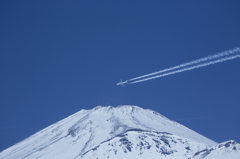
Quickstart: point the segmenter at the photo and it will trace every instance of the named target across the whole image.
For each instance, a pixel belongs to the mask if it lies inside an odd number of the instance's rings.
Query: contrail
[[[186,71],[192,70],[198,68],[207,66],[222,62],[230,60],[237,58],[239,58],[240,56],[240,55],[233,55],[229,57],[222,58],[208,62],[202,63],[192,66],[187,67],[182,69],[177,70],[162,74],[147,78],[142,79],[128,83],[128,84],[132,84],[141,82],[146,81],[153,79],[162,77],[172,75],[178,73],[180,73]]]
[[[169,68],[162,70],[158,71],[145,75],[134,78],[127,80],[128,81],[132,81],[143,78],[151,76],[162,73],[170,71],[192,65],[196,65],[196,64],[212,60],[225,56],[229,56],[230,55],[235,54],[240,51],[240,48],[235,48],[235,49],[227,51],[222,52],[214,55],[212,55],[202,58],[189,62],[182,64]]]
[[[192,70],[198,68],[207,66],[222,62],[238,58],[240,57],[240,48],[236,48],[231,50],[226,51],[216,54],[212,55],[202,58],[189,62],[185,63],[172,67],[162,70],[158,71],[148,74],[144,75],[134,78],[124,81],[123,83],[122,79],[117,85],[121,85],[124,86],[124,84],[132,84],[150,80],[157,78],[158,78],[171,75],[182,72]]]
[[[173,119],[177,121],[182,120],[192,120],[203,119],[210,118],[208,117],[194,117],[190,118],[185,118],[175,119]]]

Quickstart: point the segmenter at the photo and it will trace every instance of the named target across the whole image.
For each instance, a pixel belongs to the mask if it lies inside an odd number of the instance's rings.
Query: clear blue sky
[[[240,118],[240,58],[230,61],[194,70],[124,87],[116,86],[117,82],[149,73],[163,69],[240,46],[240,4],[239,0],[197,1],[159,1],[123,0],[119,1],[65,0],[52,1],[46,0],[37,1],[27,0],[22,1],[16,0],[0,0],[0,7],[0,141],[0,151],[28,137],[38,131],[82,109],[91,109],[96,106],[114,106],[126,104],[136,105],[157,111],[165,116],[182,124],[217,142],[233,139],[240,143],[240,128],[239,124]]]

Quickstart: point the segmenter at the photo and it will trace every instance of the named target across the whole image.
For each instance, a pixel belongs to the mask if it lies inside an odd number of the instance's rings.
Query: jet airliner
[[[121,78],[121,81],[118,83],[116,84],[118,85],[126,87],[124,84],[128,82],[128,81],[123,82]]]

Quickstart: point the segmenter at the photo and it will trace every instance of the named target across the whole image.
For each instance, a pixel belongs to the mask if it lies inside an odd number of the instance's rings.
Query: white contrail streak
[[[192,120],[205,119],[210,117],[193,117],[191,118],[186,118],[174,119],[175,121],[184,120]]]
[[[207,66],[222,62],[238,58],[240,57],[240,55],[234,55],[230,56],[214,60],[205,62],[206,63],[202,63],[195,65],[191,66],[181,69],[177,70],[162,74],[147,78],[146,78],[139,80],[128,83],[128,84],[132,84],[141,82],[146,81],[153,79],[162,77],[172,75],[178,73],[180,73],[186,71],[192,70],[198,68]]]
[[[158,74],[174,70],[189,66],[198,64],[204,62],[220,58],[221,57],[232,55],[238,53],[240,50],[240,48],[235,48],[235,49],[227,51],[222,52],[214,55],[212,55],[202,58],[189,62],[176,66],[162,70],[158,71],[145,75],[134,78],[127,80],[127,82],[131,81],[135,81],[135,80],[144,78]],[[136,82],[131,82],[134,83]]]

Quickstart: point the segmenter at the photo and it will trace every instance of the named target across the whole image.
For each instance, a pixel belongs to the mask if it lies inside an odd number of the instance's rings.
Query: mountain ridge
[[[134,154],[140,158],[152,154],[159,156],[164,156],[168,158],[174,157],[183,158],[190,158],[199,151],[210,149],[217,144],[217,143],[176,122],[171,120],[159,113],[149,109],[144,109],[137,106],[127,105],[121,105],[123,106],[114,107],[108,106],[106,107],[98,106],[90,110],[81,110],[78,112],[45,128],[19,143],[1,152],[0,153],[0,158],[24,158],[28,159],[33,158],[37,158],[41,159],[48,158],[84,158],[115,158],[128,157]]]

